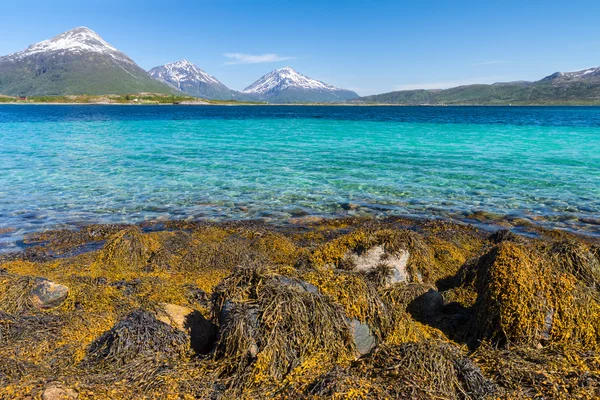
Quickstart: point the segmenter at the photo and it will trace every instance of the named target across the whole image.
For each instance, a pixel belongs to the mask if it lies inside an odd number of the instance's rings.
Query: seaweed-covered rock
[[[523,242],[523,238],[507,229],[502,229],[493,233],[488,236],[488,240],[494,244],[498,244],[505,241],[510,241],[518,243]]]
[[[152,312],[139,309],[130,313],[97,339],[89,347],[85,365],[104,365],[108,367],[120,367],[140,357],[160,355],[162,357],[174,359],[187,355],[190,344],[188,336],[182,331],[158,320]]]
[[[554,244],[550,251],[553,263],[562,270],[570,273],[591,287],[596,288],[600,288],[600,261],[587,245],[571,241],[562,241]]]
[[[483,375],[479,367],[463,354],[461,350],[452,344],[435,340],[407,343],[394,346],[384,346],[377,349],[370,355],[361,359],[348,368],[335,368],[317,379],[307,390],[308,394],[320,398],[346,398],[349,393],[360,393],[359,398],[424,399],[436,398],[451,399],[483,399],[498,393],[498,387]]]
[[[189,337],[191,348],[198,354],[204,355],[209,353],[212,349],[216,340],[217,334],[217,328],[213,323],[209,321],[198,311],[185,307],[172,304],[162,303],[161,306],[162,315],[159,315],[158,319],[186,333]]]
[[[600,347],[600,332],[597,328],[600,324],[600,293],[576,278],[577,268],[565,272],[565,267],[558,266],[532,246],[521,245],[510,242],[502,242],[477,260],[475,287],[477,291],[477,300],[473,308],[468,331],[471,343],[477,343],[481,340],[489,340],[497,345],[514,344],[534,346],[549,342],[568,344],[576,344],[596,348]]]
[[[293,284],[284,284],[277,276],[259,268],[248,267],[237,269],[215,289],[214,300],[221,323],[219,339],[215,353],[217,359],[226,366],[226,372],[238,377],[252,377],[257,381],[279,382],[309,360],[319,358],[322,364],[330,363],[334,360],[353,357],[352,337],[342,308],[332,303],[325,295],[307,290],[294,279],[289,278]]]

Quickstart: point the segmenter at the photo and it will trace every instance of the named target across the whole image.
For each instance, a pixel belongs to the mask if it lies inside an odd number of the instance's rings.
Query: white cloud
[[[268,63],[273,62],[283,61],[293,59],[296,57],[285,56],[281,56],[273,53],[267,54],[257,55],[238,53],[225,53],[222,55],[230,60],[225,62],[225,65],[246,64]]]
[[[459,86],[475,84],[489,84],[494,83],[500,81],[499,77],[483,77],[479,78],[475,78],[462,80],[448,81],[435,82],[413,83],[394,86],[394,91],[406,90],[429,89],[445,89]]]

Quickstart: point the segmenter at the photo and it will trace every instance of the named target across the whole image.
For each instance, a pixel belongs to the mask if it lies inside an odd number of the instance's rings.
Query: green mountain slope
[[[521,82],[499,83],[488,85],[479,84],[463,86],[442,90],[415,90],[399,91],[364,97],[351,101],[352,103],[367,104],[431,105],[503,105],[507,104],[522,105],[549,104],[600,104],[600,67],[581,71],[566,73],[556,73],[536,82]]]
[[[87,28],[81,27],[64,33],[53,38],[33,45],[23,51],[0,58],[0,93],[13,96],[56,95],[82,95],[121,94],[147,92],[168,94],[176,92],[174,89],[152,78],[131,59],[108,44],[95,33]]]

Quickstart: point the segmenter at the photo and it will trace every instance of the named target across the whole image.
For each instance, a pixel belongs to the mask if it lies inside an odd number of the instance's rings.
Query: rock
[[[417,297],[407,306],[407,310],[417,319],[429,319],[434,317],[441,312],[444,307],[444,301],[442,295],[437,291],[433,289],[429,289],[427,292]]]
[[[541,335],[541,339],[542,343],[540,344],[543,344],[547,342],[551,339],[551,332],[553,324],[554,316],[554,309],[549,309],[547,313],[546,314],[544,321],[544,328]]]
[[[359,208],[360,206],[359,204],[347,202],[348,203],[341,203],[340,206],[343,209],[347,211],[351,210],[355,210]]]
[[[365,323],[363,323],[356,319],[352,319],[350,322],[350,327],[351,333],[353,337],[355,346],[359,356],[364,356],[370,353],[374,349],[377,344],[377,341],[370,327]]]
[[[295,225],[306,225],[319,223],[325,220],[324,219],[323,217],[313,216],[308,215],[306,216],[305,216],[293,218],[288,219],[288,223]]]
[[[51,385],[44,390],[42,394],[42,400],[73,400],[78,398],[78,393],[72,389],[63,387],[59,385]]]
[[[190,347],[198,354],[204,355],[210,353],[216,341],[217,335],[217,330],[216,326],[205,318],[199,311],[186,307],[165,303],[160,304],[163,313],[157,319],[172,326],[177,329],[184,332],[190,336]]]
[[[236,321],[243,321],[242,325],[246,327],[246,331],[248,343],[246,356],[253,360],[258,355],[259,349],[257,337],[257,333],[259,329],[259,309],[254,306],[241,305],[234,303],[230,300],[226,300],[221,309],[219,317],[221,328],[221,332],[225,331],[226,333],[229,324],[233,323],[235,325]]]
[[[292,216],[295,217],[303,217],[309,215],[309,213],[307,210],[297,207],[298,208],[293,208],[286,211]]]
[[[518,243],[522,241],[519,236],[507,229],[501,229],[489,235],[487,239],[491,242],[497,244],[506,241],[510,241]]]
[[[305,281],[299,279],[287,277],[287,276],[280,275],[280,276],[275,277],[275,280],[285,285],[292,286],[311,293],[319,293],[319,289],[315,286]]]
[[[39,309],[50,309],[61,305],[68,296],[69,289],[65,286],[58,284],[46,279],[41,278],[36,280],[35,284],[30,294],[31,301],[34,306]]]
[[[381,264],[385,264],[391,267],[391,275],[387,278],[386,287],[395,283],[402,282],[407,282],[409,279],[409,274],[406,268],[408,264],[410,253],[404,249],[395,254],[391,254],[386,252],[384,247],[380,245],[372,248],[361,254],[348,253],[345,259],[355,265],[356,270],[368,273]],[[415,278],[420,280],[420,276]]]

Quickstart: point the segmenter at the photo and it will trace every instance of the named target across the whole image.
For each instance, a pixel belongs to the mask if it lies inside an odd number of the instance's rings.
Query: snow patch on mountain
[[[181,60],[176,62],[166,64],[162,66],[151,69],[149,73],[152,77],[175,86],[179,88],[182,82],[204,82],[217,85],[221,85],[221,82],[195,65],[186,60]]]
[[[313,79],[301,74],[289,67],[285,67],[271,72],[265,75],[242,91],[242,93],[259,95],[263,95],[276,90],[278,91],[290,88],[295,88],[311,90],[316,90],[333,91],[342,90],[326,83]]]
[[[79,27],[57,35],[50,39],[39,42],[30,46],[26,49],[9,55],[2,58],[17,61],[34,55],[46,53],[63,55],[69,53],[75,54],[90,53],[97,53],[110,56],[116,60],[130,64],[135,64],[132,60],[102,39],[97,33],[86,27]]]

